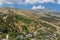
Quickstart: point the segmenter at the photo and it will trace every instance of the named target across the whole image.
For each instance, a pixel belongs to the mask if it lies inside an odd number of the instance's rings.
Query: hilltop
[[[59,40],[60,36],[60,16],[56,13],[60,13],[60,12],[58,12],[50,10],[46,11],[47,10],[37,10],[39,11],[35,10],[24,10],[12,8],[7,7],[9,8],[0,8],[0,32],[1,38],[5,38],[5,35],[8,34],[9,34],[9,40],[17,40],[20,39],[21,40],[21,36],[20,38],[21,34],[23,37],[23,39],[28,40],[34,39],[37,40],[43,39],[42,40],[48,39],[49,40],[52,38],[53,40],[55,37],[55,40],[58,39]],[[46,37],[47,35],[48,37]],[[19,37],[19,35],[20,35],[20,36]],[[49,36],[49,35],[50,35],[51,36]],[[15,38],[16,38],[17,39],[15,39]]]

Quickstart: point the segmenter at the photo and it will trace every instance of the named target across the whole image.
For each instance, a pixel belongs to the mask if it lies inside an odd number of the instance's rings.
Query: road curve
[[[50,23],[52,22],[45,21],[40,19],[40,21],[48,24],[56,28],[57,29],[57,33],[60,33],[60,27],[55,25],[56,24]]]

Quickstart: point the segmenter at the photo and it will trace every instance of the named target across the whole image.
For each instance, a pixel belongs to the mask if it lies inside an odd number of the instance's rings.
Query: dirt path
[[[48,24],[55,27],[57,29],[57,33],[60,33],[60,27],[55,25],[55,24],[48,22],[49,21],[40,20],[40,21]]]

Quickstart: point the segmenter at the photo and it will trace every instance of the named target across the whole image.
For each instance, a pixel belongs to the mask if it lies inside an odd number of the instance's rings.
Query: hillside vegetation
[[[2,39],[7,37],[5,37],[8,33],[9,35],[9,40],[33,40],[31,39],[38,40],[47,40],[45,39],[50,40],[60,40],[60,26],[59,28],[60,24],[60,17],[58,16],[51,15],[49,14],[44,14],[46,13],[41,14],[41,12],[38,12],[36,13],[32,11],[26,10],[22,10],[11,8],[1,8],[0,11],[0,35],[1,37],[0,38]],[[4,12],[4,10],[5,10],[5,11]]]

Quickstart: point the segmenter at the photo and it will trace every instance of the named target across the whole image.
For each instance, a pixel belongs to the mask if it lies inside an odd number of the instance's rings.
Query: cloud
[[[42,3],[50,3],[48,2],[53,3],[56,1],[54,0],[25,0],[26,5],[27,4],[31,4]]]
[[[0,0],[0,5],[7,4],[31,4],[42,3],[50,3],[48,2],[54,3],[56,1],[52,0]]]
[[[4,4],[14,4],[14,3],[7,1],[9,2],[5,2]]]
[[[7,4],[22,4],[23,0],[0,0],[0,5]]]
[[[2,5],[4,1],[5,0],[0,0],[0,5]]]
[[[40,9],[45,9],[45,7],[40,5],[38,6],[33,6],[32,8],[33,10]]]
[[[57,4],[60,4],[60,0],[57,0]]]
[[[7,4],[19,4],[17,5],[24,4],[36,4],[41,3],[39,4],[46,3],[56,3],[55,0],[0,0],[0,5]],[[57,3],[60,4],[60,0],[57,0]]]

